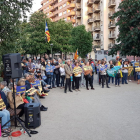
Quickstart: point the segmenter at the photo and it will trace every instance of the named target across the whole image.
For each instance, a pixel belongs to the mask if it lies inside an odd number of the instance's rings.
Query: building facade
[[[115,26],[116,20],[111,20],[112,16],[117,9],[121,0],[72,0],[43,0],[41,3],[42,6],[40,10],[44,12],[51,20],[55,22],[59,20],[59,19],[63,19],[68,22],[72,22],[74,27],[75,26],[76,26],[84,24],[86,28],[87,31],[91,32],[94,41],[93,42],[92,51],[89,55],[90,57],[95,59],[95,52],[99,50],[108,50],[114,46],[115,41],[118,34],[118,27]]]

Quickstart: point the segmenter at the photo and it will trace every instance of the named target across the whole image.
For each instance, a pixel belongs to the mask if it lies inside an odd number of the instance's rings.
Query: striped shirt
[[[85,66],[83,67],[84,71],[89,70],[93,70],[91,66]]]
[[[0,94],[0,110],[3,110],[1,109],[6,108],[6,106]]]
[[[74,67],[73,72],[75,77],[80,77],[82,75],[80,74],[79,73],[79,72],[82,73],[82,69],[79,65],[78,67]]]

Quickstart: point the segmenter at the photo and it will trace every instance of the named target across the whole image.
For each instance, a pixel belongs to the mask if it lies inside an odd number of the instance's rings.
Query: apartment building
[[[54,22],[59,21],[57,20],[64,19],[65,21],[72,22],[74,25],[75,23],[75,7],[76,9],[75,1],[69,0],[44,0],[41,2],[42,8],[41,6],[40,11],[42,11]]]
[[[117,9],[121,0],[72,0],[44,0],[40,3],[42,4],[42,8],[40,10],[47,14],[50,19],[55,22],[59,20],[60,19],[64,19],[65,21],[72,22],[74,26],[77,26],[83,24],[85,25],[87,31],[91,32],[94,42],[93,40],[92,52],[88,54],[90,57],[95,58],[95,54],[100,50],[108,50],[112,48],[115,42],[116,38],[118,34],[118,29],[115,25],[116,20],[111,20],[112,16]]]

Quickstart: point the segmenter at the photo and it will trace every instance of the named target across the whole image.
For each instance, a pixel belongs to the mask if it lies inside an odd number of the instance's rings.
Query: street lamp
[[[51,48],[51,52],[52,58],[53,59],[52,49],[53,45],[53,43],[50,44]]]

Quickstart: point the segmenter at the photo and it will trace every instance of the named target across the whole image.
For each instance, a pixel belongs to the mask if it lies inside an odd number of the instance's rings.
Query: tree
[[[73,52],[75,52],[78,48],[78,55],[82,57],[82,58],[86,58],[85,57],[88,53],[92,51],[92,45],[93,39],[91,33],[86,31],[85,27],[84,25],[80,25],[80,26],[75,27],[72,29],[71,36],[72,36],[70,40],[69,41],[70,43],[73,47]]]
[[[45,38],[45,20],[46,20],[49,27],[50,27],[51,22],[48,18],[47,19],[45,14],[41,12],[36,12],[32,14],[28,23],[22,23],[23,30],[22,31],[22,38],[21,45],[22,47],[25,52],[25,53],[34,54],[32,55],[44,54],[49,48],[50,47],[49,43],[46,43]]]
[[[69,45],[69,40],[71,37],[71,31],[73,28],[72,23],[65,22],[65,21],[60,19],[58,22],[53,22],[50,26],[50,31],[51,41],[54,45],[53,46],[53,51],[56,52],[60,52],[58,51],[65,53],[72,52],[72,48],[70,44]]]
[[[140,0],[123,0],[119,5],[118,9],[120,9],[113,15],[113,19],[117,18],[117,21],[116,26],[119,26],[119,34],[117,40],[116,39],[117,43],[114,46],[109,53],[109,55],[112,55],[117,54],[118,50],[120,53],[120,54],[124,56],[129,55],[140,56]]]
[[[19,30],[18,25],[20,24],[21,14],[22,16],[22,17],[26,18],[26,11],[29,11],[32,5],[32,0],[27,0],[23,2],[24,1],[18,0],[1,0],[0,5],[0,12],[1,10],[0,17],[0,51],[1,55],[5,54],[6,53],[13,52],[15,49],[16,44],[18,37]]]

